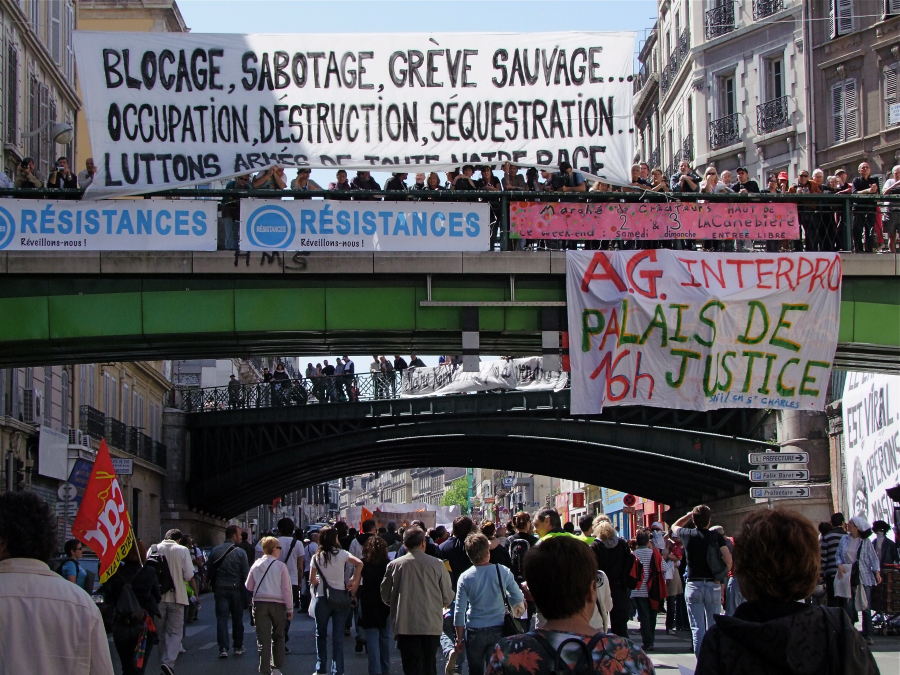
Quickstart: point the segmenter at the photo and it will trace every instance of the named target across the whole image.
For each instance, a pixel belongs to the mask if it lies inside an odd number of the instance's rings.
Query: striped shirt
[[[639,559],[643,567],[643,578],[642,582],[638,588],[632,590],[631,597],[648,597],[647,587],[650,571],[651,562],[654,549],[646,546],[640,546],[634,551],[634,555]]]
[[[822,573],[826,575],[834,575],[837,571],[836,555],[841,538],[847,533],[842,529],[834,529],[823,536],[820,543],[821,565]]]

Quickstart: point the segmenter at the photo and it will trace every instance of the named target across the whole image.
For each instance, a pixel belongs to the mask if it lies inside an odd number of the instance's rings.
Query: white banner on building
[[[487,203],[362,201],[310,200],[276,201],[244,198],[241,202],[242,250],[273,250],[278,249],[312,251],[488,251],[490,243],[490,208]]]
[[[435,396],[496,390],[557,391],[564,389],[568,382],[568,373],[559,371],[543,371],[541,357],[530,357],[518,359],[481,362],[479,372],[463,372],[462,364],[443,364],[436,367],[406,369],[403,374],[401,397]]]
[[[638,405],[695,410],[731,407],[822,410],[837,343],[841,289],[841,265],[838,253],[767,254],[709,253],[651,249],[613,252],[569,251],[567,255],[567,297],[572,379],[572,414],[597,414],[604,405]]]
[[[632,79],[635,33],[629,32],[244,35],[235,34],[75,32],[75,50],[97,174],[87,194],[92,197],[139,193],[226,178],[271,166],[416,172],[448,169],[469,163],[498,165],[508,160],[523,166],[554,166],[566,160],[581,172],[628,184],[633,146]]]
[[[0,250],[51,251],[215,251],[217,242],[217,206],[215,202],[192,200],[117,200],[102,204],[65,200],[34,200],[7,199],[0,201]]]
[[[900,377],[891,375],[855,372],[849,372],[846,377],[842,401],[842,411],[845,472],[850,516],[863,515],[871,522],[882,519],[890,525],[894,524],[894,504],[885,491],[900,484]]]

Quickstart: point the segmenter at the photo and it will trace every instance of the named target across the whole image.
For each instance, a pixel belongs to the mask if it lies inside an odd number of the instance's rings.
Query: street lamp
[[[50,127],[50,136],[58,145],[66,145],[74,138],[74,129],[70,124],[63,122],[54,123],[51,128],[49,120],[35,130],[23,135],[23,138],[29,138],[37,135],[43,132],[46,128]]]

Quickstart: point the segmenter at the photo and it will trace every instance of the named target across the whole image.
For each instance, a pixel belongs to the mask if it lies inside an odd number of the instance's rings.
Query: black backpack
[[[157,552],[147,556],[146,565],[151,567],[156,572],[160,588],[161,595],[175,589],[175,584],[171,574],[167,559],[162,553]]]
[[[115,607],[114,616],[114,621],[116,624],[128,627],[134,627],[139,625],[144,621],[145,611],[141,606],[133,591],[131,582],[140,570],[137,571],[129,581],[124,584]]]
[[[551,643],[536,632],[528,632],[527,635],[533,638],[550,657],[552,665],[548,675],[590,675],[594,673],[593,651],[598,642],[606,635],[602,631],[595,634],[586,645],[581,639],[573,637],[563,640],[555,650]],[[578,645],[581,651],[578,660],[571,670],[562,657],[562,652],[569,643]],[[608,655],[610,660],[614,659],[612,655]]]
[[[509,539],[509,554],[511,562],[511,570],[516,581],[520,584],[524,579],[524,558],[531,546],[530,540],[523,538]]]

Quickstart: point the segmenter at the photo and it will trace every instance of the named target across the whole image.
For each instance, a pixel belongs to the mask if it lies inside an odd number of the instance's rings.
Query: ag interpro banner
[[[838,253],[761,254],[709,253],[654,249],[634,251],[567,251],[567,294],[573,414],[598,414],[604,405],[638,405],[695,410],[735,407],[822,410],[837,343],[841,289],[841,263]]]
[[[313,35],[264,35],[94,32],[76,31],[75,50],[94,159],[98,170],[87,197],[133,194],[226,178],[273,166],[415,172],[450,169],[467,163],[497,165],[509,160],[523,166],[557,166],[560,161],[610,182],[629,183],[633,143],[632,84],[634,33],[465,33]]]
[[[241,248],[245,250],[262,250],[401,251],[488,251],[490,242],[490,206],[486,203],[378,201],[302,200],[284,201],[245,199],[241,201],[241,220],[243,232]]]

